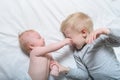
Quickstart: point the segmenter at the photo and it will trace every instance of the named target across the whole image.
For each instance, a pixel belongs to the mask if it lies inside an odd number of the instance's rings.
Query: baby
[[[55,51],[65,46],[66,45],[71,44],[71,40],[67,38],[62,41],[61,41],[57,43],[50,44],[46,46],[45,47],[45,43],[43,37],[41,37],[39,33],[34,30],[28,30],[24,32],[19,35],[19,40],[21,48],[28,56],[29,54],[30,60],[29,70],[28,72],[32,79],[33,80],[48,80],[49,70],[49,65],[51,60],[51,67],[50,65],[51,70],[50,74],[51,72],[51,74],[56,76],[58,75],[58,71],[57,66],[52,64],[53,63],[51,54],[49,53]]]

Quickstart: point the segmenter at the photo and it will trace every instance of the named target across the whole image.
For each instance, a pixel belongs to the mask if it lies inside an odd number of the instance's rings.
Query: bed
[[[83,12],[89,15],[92,19],[94,23],[94,27],[96,28],[105,26],[108,27],[116,28],[120,29],[120,5],[120,0],[71,0],[0,0],[0,80],[30,80],[30,78],[28,74],[27,74],[29,63],[29,57],[26,56],[21,50],[19,46],[18,37],[19,34],[24,31],[30,29],[34,29],[40,33],[45,39],[47,45],[48,44],[53,42],[57,42],[65,38],[63,35],[60,31],[60,25],[63,20],[69,15],[72,13],[77,12]],[[72,49],[68,46],[66,46],[61,49],[57,51],[52,53],[54,59],[58,61],[61,64],[68,67],[75,68],[76,68],[76,64],[72,55],[73,53]],[[57,78],[51,77],[50,75],[49,80],[68,80],[63,76],[61,76]],[[119,48],[115,48],[116,55],[119,61],[120,61],[120,48],[118,47]]]

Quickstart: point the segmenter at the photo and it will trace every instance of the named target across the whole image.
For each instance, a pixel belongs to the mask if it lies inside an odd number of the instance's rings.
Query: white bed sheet
[[[119,0],[92,0],[94,1],[86,0],[37,0],[0,0],[0,80],[29,80],[29,77],[27,73],[28,68],[29,64],[29,59],[21,50],[19,46],[18,38],[18,34],[28,29],[33,29],[37,30],[45,39],[47,45],[48,44],[52,42],[57,42],[65,38],[63,36],[60,30],[60,25],[62,21],[63,20],[70,14],[76,12],[81,12],[81,11],[91,16],[92,18],[94,23],[94,27],[96,28],[106,26],[111,27],[115,27],[120,29],[120,4],[119,6],[120,2]],[[74,61],[72,54],[73,53],[69,46],[65,46],[65,47],[53,53],[53,55],[54,59],[59,61],[62,65],[74,68],[76,68],[76,65]],[[120,50],[119,48],[115,48],[115,50],[118,60],[120,60]],[[68,80],[64,77],[60,77],[56,79],[59,80]],[[54,80],[53,78],[49,78],[49,80]]]

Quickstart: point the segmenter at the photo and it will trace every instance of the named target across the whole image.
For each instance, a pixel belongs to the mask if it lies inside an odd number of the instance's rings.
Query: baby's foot
[[[51,65],[51,69],[50,73],[51,75],[56,77],[59,76],[59,70],[57,66],[58,65],[52,64]]]

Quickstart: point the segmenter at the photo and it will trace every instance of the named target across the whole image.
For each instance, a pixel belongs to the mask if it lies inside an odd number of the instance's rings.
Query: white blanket
[[[46,45],[53,42],[57,42],[63,39],[65,39],[60,31],[60,25],[63,20],[69,15],[72,13],[77,12],[83,12],[87,14],[93,19],[95,29],[96,28],[105,26],[108,27],[119,28],[120,26],[120,0],[71,0],[0,0],[0,80],[30,80],[29,75],[27,74],[29,63],[29,59],[21,50],[19,46],[18,38],[18,34],[28,29],[34,29],[38,31],[45,39],[46,43]],[[69,46],[65,46],[65,47],[53,53],[53,55],[54,59],[59,61],[62,65],[74,68],[76,68],[76,65],[73,57],[72,54],[73,53]],[[118,60],[120,60],[119,54],[120,56],[120,49],[115,47],[115,50]],[[64,76],[57,78],[57,80],[67,80]],[[53,80],[55,79],[50,77],[49,80]]]

